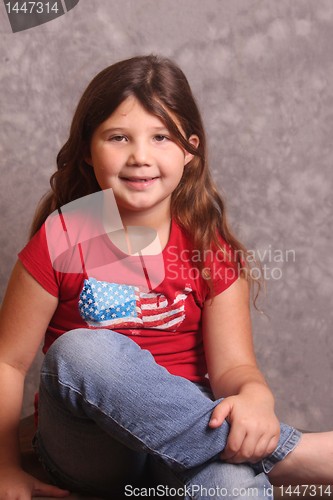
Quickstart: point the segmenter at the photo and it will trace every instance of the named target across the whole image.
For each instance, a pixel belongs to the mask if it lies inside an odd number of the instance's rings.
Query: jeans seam
[[[141,443],[143,448],[138,451],[150,452],[151,455],[160,457],[162,459],[173,464],[178,468],[185,469],[191,468],[162,452],[156,452],[142,441],[142,439],[133,434],[130,430],[119,423],[110,415],[106,413],[98,406],[88,400],[83,396],[79,390],[71,385],[60,380],[56,374],[52,374],[44,371],[40,373],[47,377],[52,377],[53,379],[57,379],[58,383],[64,387],[74,392],[80,396],[84,402],[92,408],[96,409],[106,418],[111,420],[124,431],[129,434]],[[47,391],[51,396],[52,397],[49,391]],[[114,438],[117,439],[117,437]]]

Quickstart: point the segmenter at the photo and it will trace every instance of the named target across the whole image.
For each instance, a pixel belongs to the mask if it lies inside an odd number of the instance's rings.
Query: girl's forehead
[[[167,124],[163,120],[162,118],[148,111],[139,100],[134,96],[130,96],[123,100],[119,105],[109,116],[104,122],[102,122],[98,128],[104,128],[111,125],[116,126],[118,124],[124,126],[135,126],[139,121],[147,123],[150,127],[168,128]],[[162,106],[164,110],[168,115],[172,121],[181,132],[182,129],[181,124],[175,115],[164,106]]]
[[[108,119],[117,118],[123,118],[125,119],[130,116],[137,115],[146,116],[147,118],[150,117],[157,120],[162,120],[148,111],[147,111],[138,99],[134,96],[130,96],[120,103],[120,104],[109,117]]]

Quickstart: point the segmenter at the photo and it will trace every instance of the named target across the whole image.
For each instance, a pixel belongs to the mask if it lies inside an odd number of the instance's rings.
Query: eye
[[[156,142],[163,142],[169,140],[169,136],[168,138],[167,136],[162,134],[157,134],[159,135],[155,135],[154,138]]]
[[[127,137],[123,135],[115,135],[110,137],[109,136],[108,141],[115,142],[123,142],[127,141]]]

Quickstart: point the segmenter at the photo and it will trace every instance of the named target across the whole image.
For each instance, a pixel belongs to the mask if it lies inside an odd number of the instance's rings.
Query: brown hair
[[[205,251],[220,247],[218,237],[219,233],[231,247],[240,267],[247,266],[245,248],[233,235],[228,225],[224,202],[219,194],[208,169],[205,134],[200,114],[186,77],[177,65],[168,59],[150,55],[136,57],[116,63],[100,72],[91,82],[83,94],[74,115],[68,140],[57,155],[57,171],[50,177],[51,189],[42,200],[35,215],[31,230],[31,236],[39,229],[50,213],[71,201],[100,190],[92,168],[85,161],[93,132],[128,96],[135,96],[147,111],[157,116],[164,122],[177,143],[195,156],[184,170],[183,176],[171,199],[171,215],[189,235],[195,248],[205,255]],[[199,146],[195,149],[187,140],[193,134],[199,137]],[[185,135],[184,136],[170,114],[176,118]],[[205,263],[199,262],[197,267],[202,268]]]

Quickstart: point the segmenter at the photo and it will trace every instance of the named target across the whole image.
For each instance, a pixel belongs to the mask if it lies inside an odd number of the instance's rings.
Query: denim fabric
[[[219,429],[209,429],[208,424],[213,409],[221,400],[213,401],[197,386],[184,378],[172,375],[164,368],[157,364],[151,354],[126,337],[110,330],[89,330],[81,329],[69,332],[61,337],[53,344],[45,357],[41,372],[39,423],[35,446],[46,468],[57,483],[75,491],[115,498],[115,492],[125,492],[125,497],[134,496],[132,487],[140,488],[140,480],[149,469],[160,485],[178,485],[181,498],[209,499],[226,498],[272,498],[272,492],[266,474],[277,461],[283,459],[296,445],[300,436],[296,430],[281,423],[281,436],[278,447],[272,455],[254,466],[225,464],[219,460],[219,454],[225,446],[230,426],[225,421]],[[251,494],[243,494],[246,488],[251,488]]]

